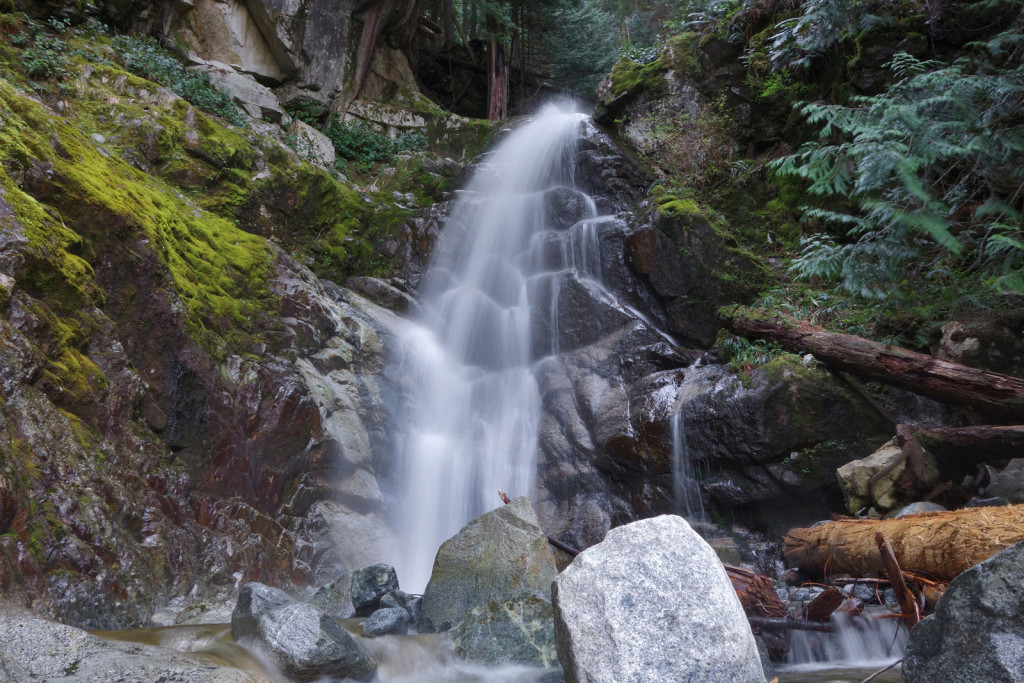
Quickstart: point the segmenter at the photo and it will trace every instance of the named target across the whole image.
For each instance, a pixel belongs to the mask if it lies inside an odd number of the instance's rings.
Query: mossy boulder
[[[652,195],[654,206],[649,206],[640,223],[626,238],[627,260],[634,270],[642,275],[664,302],[671,331],[689,344],[709,347],[721,326],[716,317],[717,308],[730,303],[749,302],[770,280],[769,272],[751,253],[741,248],[721,223],[715,225],[702,211],[695,201],[663,193]]]
[[[424,594],[416,626],[422,633],[447,630],[460,621],[468,610],[501,598],[514,590],[529,589],[547,592],[557,572],[553,553],[528,498],[521,497],[502,507],[477,517],[441,546],[435,560],[430,580]]]

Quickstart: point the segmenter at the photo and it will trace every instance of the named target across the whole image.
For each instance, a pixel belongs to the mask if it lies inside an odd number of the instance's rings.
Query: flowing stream
[[[511,133],[482,163],[454,206],[420,287],[420,311],[417,321],[403,333],[406,359],[414,384],[408,435],[398,444],[399,500],[402,506],[395,524],[398,540],[394,564],[405,589],[415,593],[425,588],[437,548],[472,518],[499,505],[499,488],[514,496],[534,493],[539,392],[532,370],[536,340],[531,319],[538,275],[545,271],[543,236],[553,232],[546,200],[551,189],[572,188],[575,145],[583,116],[549,107]],[[593,269],[594,262],[587,244],[597,244],[592,229],[582,226],[571,228],[560,252],[567,265]],[[546,349],[557,350],[557,329],[549,331]],[[593,216],[592,201],[582,212]]]

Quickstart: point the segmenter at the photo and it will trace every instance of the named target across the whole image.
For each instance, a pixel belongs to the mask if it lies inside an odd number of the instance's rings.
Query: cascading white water
[[[673,448],[673,466],[674,512],[692,523],[704,523],[708,522],[699,485],[699,477],[690,459],[686,440],[685,423],[682,410],[678,410],[671,418],[671,429]]]
[[[402,334],[414,386],[408,435],[398,447],[400,517],[396,522],[397,542],[395,567],[406,591],[421,591],[426,585],[437,548],[473,517],[500,504],[498,488],[512,495],[532,495],[535,480],[539,392],[530,367],[533,350],[529,280],[545,268],[537,237],[552,230],[546,223],[545,189],[572,186],[573,153],[582,116],[550,107],[512,132],[487,159],[456,203],[441,236],[434,259],[421,284],[421,310],[417,323]],[[563,249],[563,260],[575,263]]]
[[[888,618],[855,617],[844,614],[834,614],[831,618],[834,633],[822,633],[803,631],[790,631],[790,648],[786,658],[786,666],[795,669],[807,669],[849,667],[871,667],[880,668],[902,657],[907,634],[906,629],[902,628],[898,619]]]

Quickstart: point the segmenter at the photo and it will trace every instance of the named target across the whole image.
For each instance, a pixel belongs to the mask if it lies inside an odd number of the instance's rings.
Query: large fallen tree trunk
[[[1024,504],[1011,506],[972,508],[945,512],[926,513],[888,520],[841,519],[809,528],[794,529],[786,536],[784,551],[787,563],[806,573],[819,576],[845,573],[855,576],[879,575],[884,569],[875,538],[876,532],[882,532],[891,544],[895,556],[903,571],[925,574],[941,581],[949,581],[960,573],[1011,545],[1024,540]]]
[[[951,465],[969,466],[984,462],[1014,458],[1024,454],[1024,426],[975,426],[951,428],[912,428],[913,435],[926,450],[935,457],[940,466]]]
[[[729,307],[720,313],[727,327],[738,334],[774,341],[789,351],[812,354],[820,360],[839,369],[875,379],[951,404],[973,409],[1009,420],[1024,418],[1024,379],[969,367],[941,360],[929,355],[882,344],[848,334],[832,333],[793,318],[768,314],[741,307]]]

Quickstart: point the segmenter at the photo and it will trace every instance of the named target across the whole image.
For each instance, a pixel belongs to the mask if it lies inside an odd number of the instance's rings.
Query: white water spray
[[[512,495],[532,495],[535,481],[539,392],[531,370],[534,341],[531,329],[530,278],[552,266],[544,262],[539,236],[551,230],[545,205],[545,189],[573,186],[572,172],[575,143],[583,116],[549,108],[510,134],[489,157],[460,196],[443,231],[431,265],[421,285],[421,311],[417,323],[402,335],[414,384],[408,436],[398,448],[400,518],[396,522],[398,541],[395,566],[406,591],[423,591],[438,547],[473,517],[499,505],[498,488]]]

